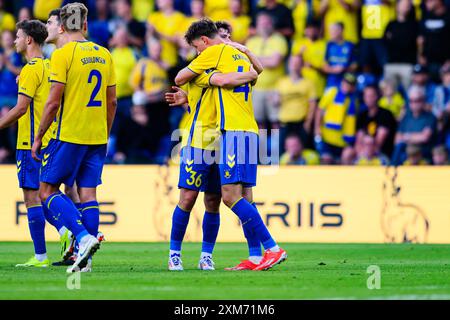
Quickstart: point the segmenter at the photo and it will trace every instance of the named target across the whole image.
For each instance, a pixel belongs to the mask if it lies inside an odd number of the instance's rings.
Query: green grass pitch
[[[0,299],[277,299],[450,299],[450,245],[372,244],[282,244],[289,256],[287,261],[266,272],[227,272],[222,269],[233,265],[246,256],[246,245],[242,243],[218,243],[215,250],[216,271],[207,272],[196,269],[201,247],[200,243],[184,243],[183,248],[183,263],[186,271],[180,272],[166,271],[168,243],[104,243],[94,259],[94,271],[90,274],[81,274],[80,290],[68,290],[66,284],[68,278],[63,267],[53,267],[45,269],[18,269],[13,266],[31,257],[32,243],[21,243],[1,242],[0,247]],[[381,269],[381,288],[372,290],[367,289],[367,267],[375,264]],[[51,242],[48,247],[50,257],[54,262],[58,257],[58,244]]]

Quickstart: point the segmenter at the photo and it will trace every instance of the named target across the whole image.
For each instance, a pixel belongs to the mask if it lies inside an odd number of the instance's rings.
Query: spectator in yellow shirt
[[[232,15],[228,20],[232,27],[232,40],[243,44],[247,39],[249,35],[249,29],[251,22],[250,17],[244,14],[243,11],[242,0],[230,0],[230,7]]]
[[[339,22],[344,25],[344,35],[343,33],[344,40],[357,44],[359,39],[358,32],[358,13],[361,6],[361,0],[322,0],[320,4],[319,14],[324,20],[325,39],[330,40],[330,26]]]
[[[391,79],[386,79],[380,82],[380,87],[382,94],[382,96],[379,101],[379,106],[382,108],[390,111],[398,121],[401,119],[404,114],[405,110],[405,101],[401,94],[398,92],[395,80]]]
[[[117,105],[116,120],[112,129],[113,133],[111,134],[115,134],[117,129],[121,122],[130,117],[130,109],[132,105],[132,99],[133,89],[129,83],[129,76],[136,64],[138,59],[136,51],[129,45],[129,36],[125,27],[122,27],[116,31],[111,41],[114,45],[111,53],[114,64],[116,76],[116,85]]]
[[[286,151],[280,158],[280,165],[320,165],[320,160],[319,155],[313,150],[304,149],[300,137],[294,134],[290,134],[286,139],[285,143],[285,147]]]
[[[158,11],[150,14],[147,21],[150,33],[152,36],[161,38],[162,52],[162,60],[171,67],[175,66],[178,61],[178,51],[180,47],[186,45],[183,37],[186,24],[186,17],[181,13],[175,10],[174,7],[173,0],[157,0]]]
[[[387,60],[387,56],[384,38],[385,30],[388,24],[395,14],[393,3],[393,0],[363,0],[362,11],[361,15],[362,27],[360,47],[360,64],[364,73],[372,73],[381,74]]]
[[[312,132],[312,128],[314,123],[314,118],[317,102],[317,97],[313,83],[309,80],[303,78],[301,74],[302,60],[299,56],[291,56],[288,63],[289,72],[289,76],[283,77],[278,83],[276,93],[274,97],[279,107],[279,120],[281,124],[281,130],[280,134],[281,146],[284,146],[284,137],[292,133],[298,134],[304,145],[308,145],[309,137]]]
[[[204,0],[205,6],[205,11],[207,16],[214,21],[223,20],[227,20],[231,17],[230,6],[230,1],[228,0]]]
[[[302,70],[303,77],[312,81],[314,84],[317,96],[321,96],[324,92],[326,81],[323,68],[325,62],[326,44],[324,40],[319,38],[320,32],[320,24],[318,21],[314,20],[307,23],[305,30],[305,38],[300,40],[295,40],[292,47],[292,54],[301,56],[304,62],[304,66]]]
[[[16,26],[15,25],[15,20],[14,16],[10,13],[6,12],[3,7],[4,7],[4,1],[0,0],[0,33],[5,30],[7,30],[14,31]],[[47,17],[46,15],[45,20]]]
[[[164,95],[168,88],[169,80],[167,71],[167,66],[162,59],[162,46],[160,42],[154,38],[150,37],[147,40],[147,46],[150,57],[140,59],[131,74],[130,83],[134,91],[133,100],[133,105],[145,105],[149,119],[149,126],[152,130],[151,134],[156,144],[165,136],[170,133],[170,110],[168,105],[164,99]]]
[[[262,64],[264,68],[264,72],[259,77],[253,91],[253,105],[255,118],[261,128],[265,128],[266,120],[270,123],[270,128],[278,128],[278,110],[272,98],[277,81],[285,75],[284,64],[284,59],[288,52],[288,44],[284,37],[274,31],[272,18],[267,13],[261,13],[257,19],[257,34],[249,39],[246,44],[249,50],[255,54]]]

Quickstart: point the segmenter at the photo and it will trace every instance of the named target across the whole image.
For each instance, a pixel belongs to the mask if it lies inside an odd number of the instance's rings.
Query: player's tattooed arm
[[[22,116],[26,114],[29,105],[32,99],[19,93],[16,106],[10,110],[8,112],[3,118],[0,118],[0,130],[8,127],[12,125],[18,121]]]
[[[241,72],[221,73],[217,72],[211,75],[210,82],[213,86],[223,87],[229,89],[242,85],[246,83],[252,82],[256,80],[258,76],[258,74],[252,65],[249,72]]]
[[[179,86],[183,85],[189,82],[193,79],[198,76],[198,75],[187,67],[186,67],[181,70],[178,73],[174,80],[176,85]]]
[[[182,106],[186,111],[188,108],[188,100],[187,93],[182,89],[178,87],[172,85],[172,89],[176,91],[174,92],[167,92],[165,95],[165,99],[168,104],[169,102],[169,106]]]
[[[39,128],[32,147],[32,156],[36,161],[40,161],[38,154],[40,153],[42,145],[42,139],[45,134],[49,128],[57,114],[60,107],[60,102],[64,91],[65,83],[53,82],[51,86],[49,96],[45,105]]]

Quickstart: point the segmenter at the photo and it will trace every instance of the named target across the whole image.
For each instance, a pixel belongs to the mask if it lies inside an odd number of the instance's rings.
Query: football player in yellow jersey
[[[46,151],[43,155],[40,180],[40,197],[53,214],[60,212],[65,226],[74,234],[79,244],[78,260],[66,271],[71,272],[77,271],[80,264],[85,264],[90,256],[94,254],[100,245],[97,238],[99,219],[99,207],[96,198],[96,189],[101,180],[101,175],[106,155],[106,145],[116,109],[115,77],[111,54],[108,50],[85,39],[84,35],[87,30],[87,9],[82,3],[70,3],[62,8],[60,14],[61,22],[69,42],[62,47],[54,51],[51,61],[50,73],[51,89],[32,149],[33,158],[38,159],[42,144],[42,138],[49,128],[57,115],[57,127]],[[81,221],[78,211],[71,201],[67,201],[59,192],[59,186],[63,183],[72,186],[76,180],[85,218]]]
[[[253,270],[266,270],[283,261],[287,258],[286,252],[277,245],[264,224],[256,208],[243,197],[244,188],[255,186],[258,152],[258,128],[253,113],[251,93],[251,85],[247,84],[230,89],[217,87],[213,88],[217,119],[216,126],[221,131],[219,169],[222,188],[221,189],[223,202],[240,218],[243,226],[255,235],[263,245],[266,250],[263,259]],[[176,85],[182,85],[190,81],[207,70],[214,69],[222,73],[250,71],[251,64],[250,60],[238,50],[232,46],[225,44],[219,36],[216,25],[210,19],[203,19],[191,25],[185,35],[186,41],[199,52],[199,56],[190,63],[188,67],[181,70],[175,79]]]
[[[43,206],[45,216],[47,221],[54,226],[60,235],[61,254],[62,260],[57,262],[52,263],[52,265],[57,266],[72,265],[76,258],[77,247],[75,245],[75,238],[71,232],[63,225],[63,221],[52,215],[49,211],[46,206]],[[58,48],[60,48],[68,42],[67,33],[63,30],[60,17],[60,9],[58,8],[53,10],[49,13],[46,26],[47,28],[48,36],[45,42],[53,44]],[[82,208],[77,188],[75,183],[73,187],[66,185],[64,187],[64,194],[61,196],[67,196],[74,204],[82,215]],[[103,241],[103,234],[99,233],[98,235],[99,241]],[[84,271],[87,271],[90,267],[89,262]],[[56,121],[54,121],[52,125],[56,128]],[[54,129],[50,128],[50,132]]]
[[[17,103],[0,121],[0,130],[18,122],[18,133],[16,157],[19,186],[23,191],[25,204],[27,208],[30,233],[34,244],[35,255],[25,263],[16,265],[22,267],[48,267],[50,263],[47,257],[45,239],[45,216],[38,192],[39,186],[39,175],[40,163],[35,161],[31,157],[31,147],[34,141],[39,123],[50,88],[49,77],[49,61],[44,59],[41,47],[47,37],[47,32],[44,24],[36,20],[30,21],[26,20],[17,24],[17,31],[15,43],[17,52],[24,54],[28,63],[20,72]],[[44,149],[47,145],[49,140],[49,135],[42,136],[42,145]]]
[[[253,69],[247,72],[219,74],[212,78],[215,71],[207,70],[183,87],[188,93],[177,87],[173,87],[176,93],[167,93],[166,98],[171,106],[187,105],[187,109],[189,113],[186,125],[182,132],[180,175],[179,178],[180,200],[173,214],[173,219],[171,235],[168,268],[173,271],[183,270],[181,258],[181,246],[191,212],[200,191],[205,192],[204,202],[206,210],[203,221],[203,235],[202,250],[198,267],[202,270],[214,270],[214,263],[212,259],[212,254],[218,233],[220,222],[219,210],[221,198],[220,178],[218,166],[214,161],[216,150],[216,145],[217,132],[215,128],[216,124],[216,109],[211,107],[214,103],[214,94],[209,85],[232,88],[256,80],[258,73]]]

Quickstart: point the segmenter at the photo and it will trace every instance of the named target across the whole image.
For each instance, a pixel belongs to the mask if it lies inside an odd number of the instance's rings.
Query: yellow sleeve
[[[225,46],[215,45],[206,49],[196,58],[188,65],[188,69],[189,69],[195,73],[200,75],[205,71],[212,68],[215,69],[219,62],[222,51],[225,49]]]
[[[115,68],[113,60],[111,54],[108,52],[109,57],[111,62],[111,66],[108,80],[107,85],[109,87],[114,86],[116,85],[116,81]]]
[[[39,77],[36,66],[27,64],[21,71],[19,78],[18,93],[26,96],[33,100],[34,96],[39,85]]]
[[[319,108],[323,110],[325,110],[330,103],[331,103],[335,96],[336,92],[336,88],[332,88],[328,90],[327,90],[321,99],[319,103]]]
[[[217,71],[213,71],[207,72],[209,71],[205,72],[204,72],[195,78],[195,84],[200,87],[202,88],[206,88],[212,86],[210,83],[210,79],[213,74],[218,73]]]
[[[50,81],[53,82],[59,82],[65,84],[66,84],[67,78],[67,73],[69,62],[69,58],[65,53],[63,49],[65,48],[61,48],[54,51],[51,58],[50,69]]]

